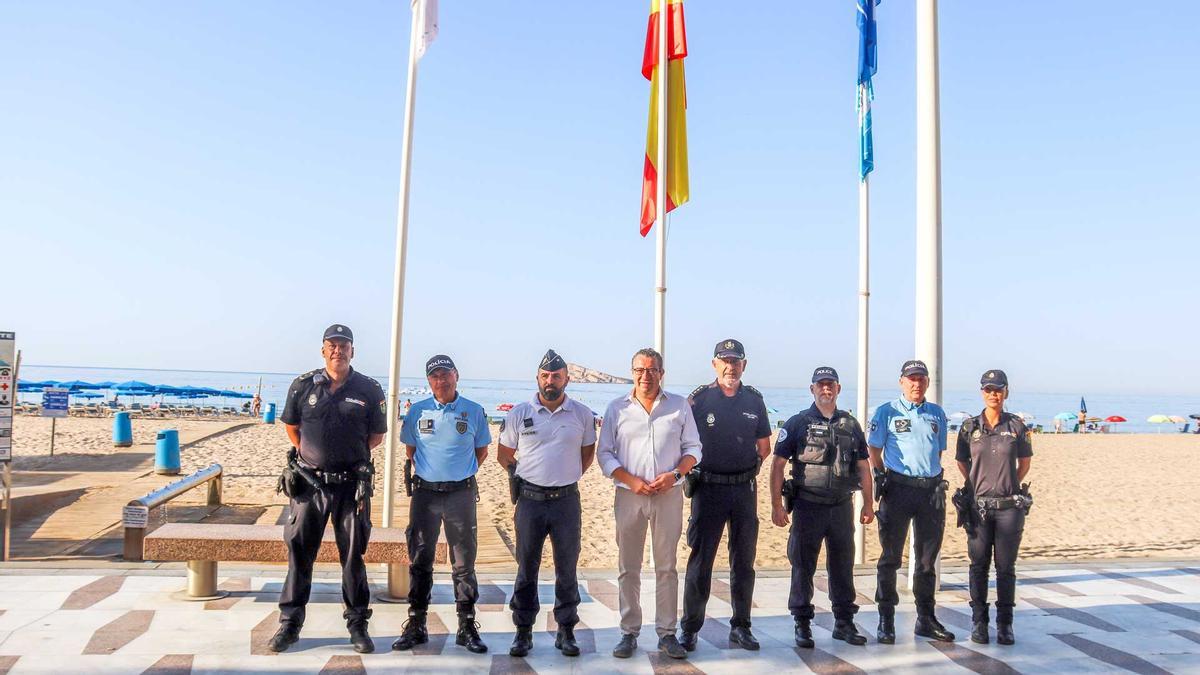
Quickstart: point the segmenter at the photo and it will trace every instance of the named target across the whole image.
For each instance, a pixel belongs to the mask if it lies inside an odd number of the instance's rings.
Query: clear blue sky
[[[320,331],[335,320],[356,330],[360,369],[386,373],[409,2],[24,3],[5,0],[0,16],[0,250],[10,281],[0,303],[0,329],[14,330],[30,363],[293,372],[317,365]],[[1200,16],[1196,3],[1048,3],[1024,1],[940,3],[946,388],[969,389],[983,369],[1002,366],[1020,387],[1041,391],[1194,393],[1200,380],[1196,215],[1197,169],[1195,34]],[[648,2],[522,3],[442,0],[440,36],[420,65],[404,346],[404,375],[414,375],[434,351],[454,355],[465,377],[527,377],[548,345],[579,363],[623,373],[633,350],[652,341],[653,239],[636,235],[649,86],[639,75]],[[817,363],[835,364],[852,383],[855,363],[857,237],[854,1],[737,3],[688,0],[691,202],[674,213],[669,240],[668,381],[705,381],[714,341],[739,336],[750,351],[749,381],[767,385],[802,384]],[[914,18],[911,3],[889,0],[880,5],[872,223],[872,380],[887,384],[913,349],[915,179]]]

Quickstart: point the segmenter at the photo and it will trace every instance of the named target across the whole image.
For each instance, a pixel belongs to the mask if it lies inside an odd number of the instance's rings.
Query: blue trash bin
[[[172,429],[165,429],[158,431],[156,439],[155,466],[155,473],[163,475],[176,475],[180,473],[180,452],[178,430]]]
[[[113,424],[113,442],[115,447],[130,447],[132,444],[132,431],[130,414],[124,411],[120,411],[115,414]]]
[[[274,424],[276,419],[276,403],[268,403],[265,408],[263,416],[264,422],[267,424]]]

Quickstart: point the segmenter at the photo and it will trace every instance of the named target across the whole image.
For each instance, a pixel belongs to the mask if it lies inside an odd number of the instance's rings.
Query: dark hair
[[[656,362],[659,369],[663,369],[663,356],[655,349],[648,347],[638,350],[631,359],[631,364],[637,357],[642,356],[653,358]]]

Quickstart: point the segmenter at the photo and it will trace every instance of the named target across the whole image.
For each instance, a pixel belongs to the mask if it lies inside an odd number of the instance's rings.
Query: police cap
[[[323,340],[339,339],[343,339],[349,342],[353,343],[353,334],[350,328],[344,325],[339,324],[335,324],[328,327],[324,333]]]
[[[740,341],[730,338],[717,343],[714,350],[714,358],[729,358],[746,359],[744,347]]]
[[[440,369],[456,370],[456,366],[449,356],[439,354],[432,357],[426,362],[426,370],[427,376]]]
[[[993,387],[1008,388],[1008,382],[1007,377],[1004,371],[994,369],[985,372],[981,377],[980,384],[981,388],[990,386]]]
[[[837,372],[833,367],[823,366],[815,369],[812,376],[812,383],[817,383],[823,380],[831,380],[835,382],[839,382],[839,377]]]
[[[928,376],[929,372],[925,362],[921,360],[909,360],[903,364],[901,372],[901,377],[916,376]]]
[[[566,362],[553,349],[549,349],[543,357],[539,365],[539,370],[551,372],[567,368]]]

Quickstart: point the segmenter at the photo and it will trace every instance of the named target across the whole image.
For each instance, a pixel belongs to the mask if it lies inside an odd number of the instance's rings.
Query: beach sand
[[[1112,434],[1060,435],[1047,434],[1034,436],[1034,460],[1028,479],[1036,502],[1028,519],[1021,551],[1025,559],[1063,559],[1149,557],[1197,557],[1200,551],[1200,495],[1190,470],[1200,453],[1200,436],[1177,434]],[[203,441],[181,451],[181,463],[185,473],[218,461],[224,468],[225,503],[267,505],[287,502],[273,491],[289,445],[282,425],[257,425]],[[602,476],[594,463],[582,479],[583,531],[580,568],[612,569],[616,567],[612,482]],[[481,499],[489,504],[492,522],[479,525],[499,528],[509,541],[515,540],[506,474],[497,464],[494,442],[479,475]],[[111,442],[111,420],[60,419],[56,453],[113,453]],[[758,487],[760,526],[757,568],[785,569],[788,530],[771,524],[768,489],[769,463],[764,464]],[[45,457],[50,421],[20,416],[15,419],[15,469],[52,468],[54,458]],[[212,422],[189,420],[133,420],[135,442],[152,442],[157,429],[194,427]],[[945,561],[966,561],[965,534],[954,526],[954,511],[950,507],[942,554]],[[867,561],[876,560],[879,551],[877,530],[872,523],[866,531]],[[946,460],[951,491],[963,483],[951,461],[955,439],[952,434]],[[688,551],[684,536],[678,549],[681,571]],[[383,447],[374,452],[378,473],[383,473]],[[723,546],[718,555],[717,567],[727,568],[727,555]],[[397,491],[402,494],[400,464],[397,465]],[[547,543],[545,562],[550,564],[550,549]],[[376,499],[382,499],[382,489],[378,486]]]

